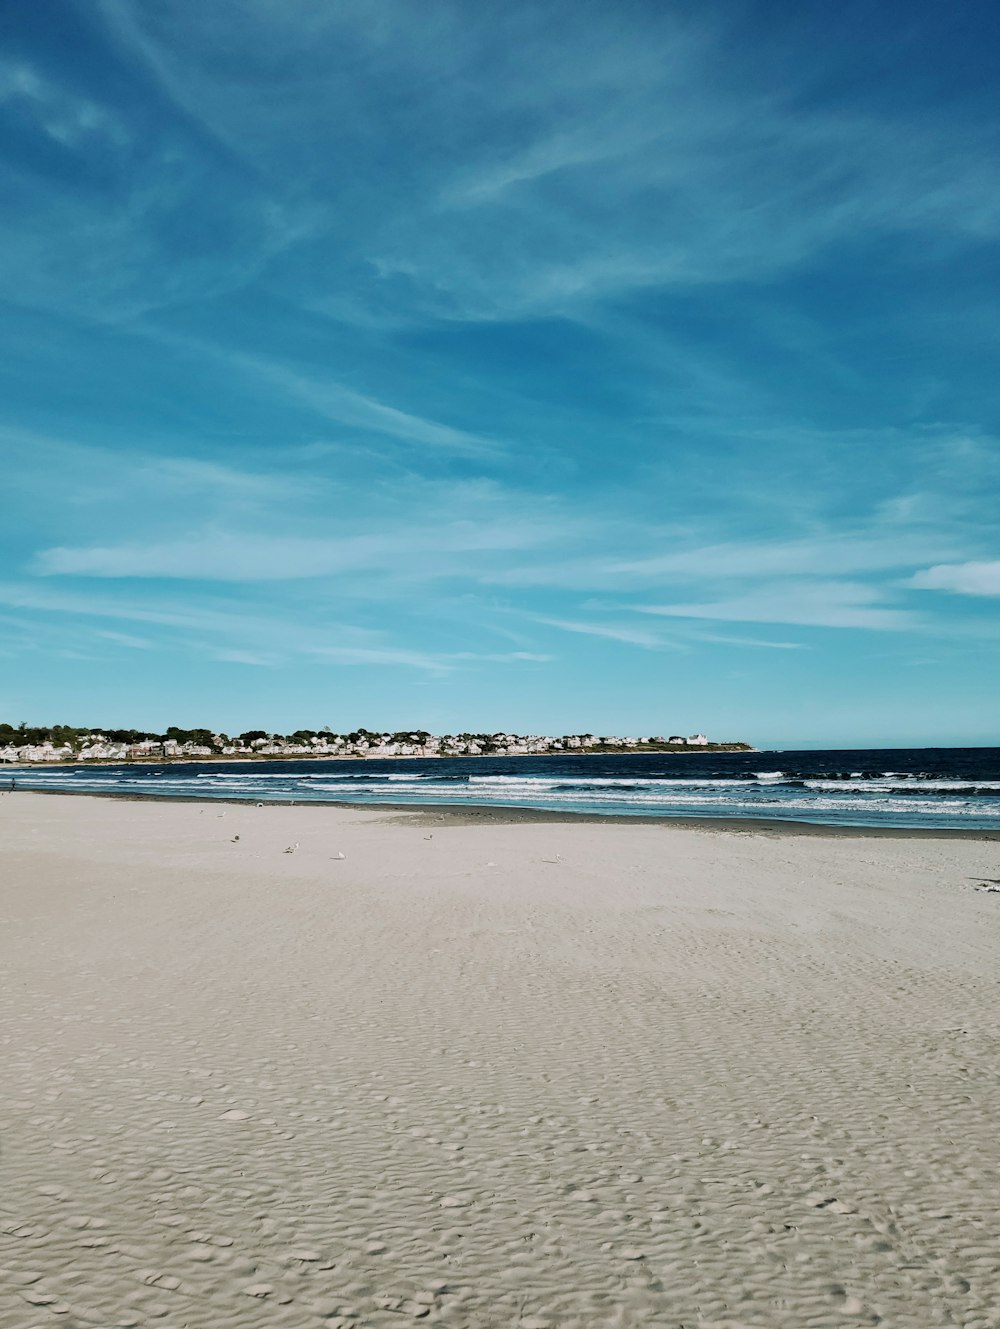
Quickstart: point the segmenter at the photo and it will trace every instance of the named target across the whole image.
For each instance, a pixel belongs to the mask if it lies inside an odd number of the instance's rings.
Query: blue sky
[[[10,721],[293,728],[299,726],[708,733],[767,746],[1000,743],[1000,372],[1000,90],[994,72],[1000,13],[989,3],[514,3],[50,0],[6,8],[0,20],[0,401],[0,715]]]

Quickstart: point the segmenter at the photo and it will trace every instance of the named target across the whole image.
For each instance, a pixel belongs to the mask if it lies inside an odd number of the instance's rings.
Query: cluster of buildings
[[[156,761],[177,759],[267,757],[417,757],[543,754],[576,751],[651,751],[685,747],[712,747],[706,735],[633,737],[573,735],[559,737],[506,733],[433,736],[422,732],[406,734],[377,734],[364,731],[346,736],[325,732],[308,736],[271,736],[242,740],[214,734],[210,743],[148,738],[132,743],[115,741],[98,732],[81,735],[76,745],[47,741],[0,747],[0,762],[23,764],[70,761]]]
[[[311,755],[365,757],[415,757],[541,754],[586,749],[643,749],[679,745],[706,746],[709,740],[703,735],[681,738],[598,737],[592,734],[554,736],[524,735],[497,732],[493,734],[471,734],[436,736],[427,734],[368,734],[364,736],[318,735],[301,744],[285,739],[257,740],[250,745],[250,753],[263,756]],[[242,755],[247,749],[224,747],[224,754]]]
[[[15,763],[29,763],[96,760],[103,761],[121,761],[133,759],[157,760],[165,756],[216,755],[216,748],[198,747],[196,752],[181,751],[179,745],[154,742],[131,744],[114,742],[97,733],[86,737],[81,746],[74,746],[68,743],[56,744],[49,740],[19,746],[12,744],[0,748],[0,762]]]

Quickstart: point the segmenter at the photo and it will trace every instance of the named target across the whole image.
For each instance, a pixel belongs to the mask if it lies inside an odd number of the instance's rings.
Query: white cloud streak
[[[304,538],[256,534],[252,531],[193,533],[171,541],[83,547],[56,547],[38,552],[31,570],[41,576],[79,576],[122,579],[165,578],[200,581],[260,582],[333,577],[349,573],[381,572],[401,581],[475,574],[472,560],[522,549],[553,538],[553,533],[530,521],[489,518],[479,521],[469,519],[409,526],[396,525],[370,534],[349,534],[339,538]]]
[[[163,641],[152,641],[113,629],[93,626],[105,619],[164,629],[164,641],[181,645],[191,657],[265,667],[297,662],[317,662],[349,667],[377,666],[397,667],[440,677],[471,663],[545,664],[553,658],[549,654],[531,651],[420,650],[391,640],[388,630],[364,628],[345,623],[308,622],[254,608],[246,609],[237,601],[217,600],[199,603],[167,601],[157,605],[87,592],[53,590],[47,586],[0,583],[0,605],[44,614],[52,641],[51,621],[65,619],[70,626],[66,639],[77,643],[81,621],[88,636],[139,649],[156,649]]]
[[[12,108],[23,108],[42,131],[59,144],[70,149],[79,147],[89,138],[105,140],[116,148],[126,145],[132,138],[123,123],[105,107],[90,99],[78,96],[46,79],[28,63],[0,59],[0,104]]]
[[[963,595],[989,597],[1000,596],[1000,560],[988,561],[972,561],[954,564],[940,564],[917,573],[906,584],[918,589],[947,591]]]
[[[942,121],[809,99],[806,73],[790,67],[784,80],[754,79],[734,56],[719,17],[684,22],[666,6],[640,17],[589,9],[585,21],[561,22],[558,6],[514,6],[471,24],[450,4],[312,7],[247,1],[238,32],[219,8],[176,0],[155,9],[105,0],[101,9],[115,37],[146,67],[183,114],[252,169],[298,218],[299,234],[310,234],[310,260],[285,288],[307,300],[372,311],[388,285],[387,317],[486,319],[564,314],[637,288],[705,285],[775,276],[809,260],[831,245],[863,235],[928,234],[957,243],[995,238],[1000,228],[1000,177],[988,133],[973,115]],[[393,171],[370,169],[373,149],[397,164]],[[354,265],[347,281],[330,280],[346,259]],[[330,173],[333,146],[347,172]],[[461,74],[470,67],[486,73],[480,84]],[[405,121],[392,109],[400,98],[408,108]],[[224,46],[231,56],[224,64],[213,55]]]
[[[464,456],[482,457],[498,453],[500,449],[495,442],[480,435],[408,412],[350,389],[332,380],[321,380],[256,357],[226,355],[229,363],[266,379],[281,391],[318,413],[330,422],[385,435],[406,443]]]
[[[97,630],[94,635],[102,640],[108,641],[115,645],[123,646],[130,649],[149,650],[153,648],[153,643],[148,639],[125,633],[108,630]]]
[[[951,537],[937,533],[896,531],[886,537],[861,530],[787,540],[718,542],[628,558],[610,554],[601,558],[587,557],[552,563],[537,562],[504,570],[495,578],[499,584],[585,590],[618,589],[625,590],[653,585],[755,580],[763,577],[807,575],[836,576],[878,572],[912,566],[926,559],[929,543],[943,550],[955,548]],[[638,528],[631,533],[635,544],[675,544],[690,541],[689,533],[664,533]]]
[[[765,622],[829,628],[844,628],[883,631],[915,630],[927,625],[920,614],[881,603],[881,591],[871,586],[854,582],[789,579],[772,585],[763,585],[736,596],[705,602],[635,605],[636,612],[658,616],[740,622]]]
[[[526,616],[534,621],[566,632],[596,637],[654,650],[668,649],[675,650],[684,648],[660,634],[640,627],[607,622],[576,620],[535,614]]]

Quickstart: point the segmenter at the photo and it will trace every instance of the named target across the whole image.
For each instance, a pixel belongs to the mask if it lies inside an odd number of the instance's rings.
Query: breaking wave
[[[327,759],[206,763],[28,768],[13,771],[18,787],[153,797],[239,799],[263,802],[314,801],[368,804],[495,806],[636,817],[763,818],[847,825],[1000,829],[1000,749],[925,749],[876,752],[783,752],[771,768],[759,753],[691,754],[568,754],[542,757],[447,759]]]

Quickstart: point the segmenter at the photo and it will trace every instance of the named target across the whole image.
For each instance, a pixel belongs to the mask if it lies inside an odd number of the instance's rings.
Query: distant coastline
[[[302,729],[287,735],[249,729],[236,737],[206,729],[183,729],[172,725],[163,734],[131,729],[87,729],[62,725],[33,727],[0,723],[0,767],[83,764],[161,764],[178,762],[337,759],[542,756],[593,753],[630,755],[697,752],[746,752],[755,750],[743,741],[712,742],[705,734],[637,737],[600,736],[589,733],[565,735],[522,735],[511,732],[445,734],[440,736],[418,729],[391,732],[357,729],[346,734]]]
[[[5,759],[0,752],[0,771],[75,766],[100,767],[126,765],[132,767],[216,764],[252,764],[289,761],[428,760],[463,760],[471,757],[548,757],[567,756],[569,751],[575,756],[619,755],[640,756],[666,755],[691,756],[708,753],[751,753],[760,750],[746,743],[711,743],[701,747],[598,747],[585,749],[520,752],[440,753],[427,754],[345,753],[257,753],[166,756],[156,757],[84,758],[76,756],[57,759],[14,760]]]

